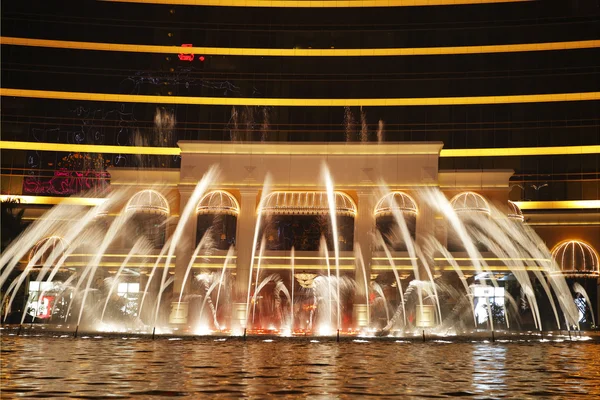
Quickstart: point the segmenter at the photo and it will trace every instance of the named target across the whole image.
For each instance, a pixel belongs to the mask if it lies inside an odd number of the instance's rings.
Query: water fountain
[[[196,243],[189,235],[195,232],[194,211],[202,197],[231,178],[217,165],[207,167],[204,176],[195,183],[176,221],[166,219],[154,226],[167,232],[161,243],[141,232],[132,240],[126,238],[128,226],[135,224],[135,215],[124,205],[134,188],[115,189],[101,204],[90,208],[58,205],[35,223],[2,254],[3,319],[7,322],[19,293],[28,292],[17,322],[24,323],[31,304],[54,309],[47,297],[55,285],[64,285],[68,306],[59,325],[90,330],[137,329],[141,332],[240,334],[228,302],[239,298],[239,288],[244,286],[242,327],[248,333],[333,335],[339,332],[345,335],[411,336],[417,334],[468,334],[527,326],[540,330],[567,330],[578,326],[580,315],[572,294],[577,293],[594,318],[591,297],[580,284],[568,286],[558,266],[533,230],[525,224],[508,219],[503,210],[470,193],[451,199],[434,185],[412,189],[412,197],[390,189],[389,176],[362,179],[379,201],[371,221],[386,215],[395,238],[375,228],[353,244],[351,251],[340,246],[348,240],[340,225],[340,213],[358,216],[353,200],[337,191],[336,176],[341,176],[342,187],[348,187],[348,174],[343,174],[337,161],[324,159],[316,166],[322,178],[314,177],[314,187],[325,189],[302,195],[292,190],[275,205],[268,203],[269,212],[280,210],[283,215],[325,215],[313,250],[298,250],[290,243],[282,250],[266,249],[267,242],[276,238],[265,236],[263,210],[273,190],[280,190],[283,170],[264,170],[264,184],[248,183],[255,186],[256,212],[248,265],[241,265],[236,246],[217,248],[225,233],[219,237],[216,225],[206,230]],[[124,314],[135,308],[127,321],[105,321],[108,309],[125,300],[128,305],[120,308]],[[423,232],[424,224],[438,224],[433,216],[446,222],[447,238],[443,240],[433,229]],[[358,299],[364,302],[364,322],[353,321],[352,309]],[[97,223],[111,208],[123,210],[102,229]],[[361,153],[377,155],[382,151],[358,143],[355,159],[362,160]],[[240,283],[234,273],[242,266],[249,271]],[[134,293],[118,288],[131,282],[141,289]],[[313,274],[296,290],[298,276],[307,275],[307,268]],[[26,287],[30,280],[45,283],[36,291]],[[176,314],[185,316],[167,321],[169,303]],[[286,225],[280,225],[275,237],[286,239]],[[57,317],[44,311],[49,326],[56,325]],[[152,191],[167,193],[168,186],[154,185]],[[411,225],[410,218],[417,218],[417,235]],[[461,208],[459,201],[474,202]],[[44,241],[48,236],[62,239]],[[111,254],[119,246],[120,255]],[[333,264],[328,249],[333,248]],[[375,143],[382,150],[387,144]],[[526,314],[520,303],[528,305]],[[371,169],[362,168],[366,176]]]

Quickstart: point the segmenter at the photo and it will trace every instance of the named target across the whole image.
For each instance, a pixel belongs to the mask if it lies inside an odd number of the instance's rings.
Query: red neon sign
[[[178,56],[179,59],[183,61],[193,61],[194,59],[194,54],[190,53],[191,54],[180,53]],[[183,44],[180,46],[185,47],[193,47],[193,45],[191,44]]]

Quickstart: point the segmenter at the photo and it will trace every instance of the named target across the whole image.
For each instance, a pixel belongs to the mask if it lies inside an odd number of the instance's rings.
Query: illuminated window
[[[268,221],[263,227],[263,232],[268,250],[290,250],[292,247],[301,251],[319,251],[321,237],[325,237],[329,250],[333,250],[333,236],[331,230],[331,219],[329,215],[329,205],[327,193],[323,191],[291,192],[274,192],[265,197],[261,211]],[[341,192],[334,192],[336,214],[338,229],[338,243],[340,250],[347,251],[352,250],[354,238],[354,218],[356,214],[356,206],[350,196]]]
[[[139,283],[119,283],[117,289],[117,294],[122,297],[127,297],[132,294],[138,295],[139,291],[140,285]]]
[[[313,192],[274,192],[267,195],[263,202],[263,205],[260,211],[265,214],[288,215],[323,215],[329,213],[329,205],[326,191],[315,191]],[[345,215],[354,217],[356,214],[356,206],[351,198],[346,193],[334,191],[335,201],[335,209],[337,215]]]
[[[166,237],[166,222],[170,212],[169,205],[165,197],[155,190],[143,190],[137,193],[131,198],[126,207],[126,212],[136,213],[132,218],[132,229],[135,231],[128,235],[128,240],[132,241],[140,236],[144,236],[153,244],[154,248],[160,248],[164,245]]]
[[[399,226],[399,222],[396,219],[397,216],[402,217],[413,241],[416,235],[416,218],[418,211],[415,201],[408,195],[402,192],[390,192],[378,201],[374,211],[376,219],[376,226],[379,232],[381,233],[387,247],[395,251],[407,251],[407,246]]]
[[[135,212],[152,213],[163,214],[168,216],[170,212],[170,209],[167,201],[163,195],[156,191],[148,189],[149,190],[143,190],[137,193],[131,198],[127,204],[126,209],[127,212]]]
[[[552,255],[560,267],[564,275],[569,276],[581,276],[581,275],[597,277],[600,273],[599,258],[598,254],[592,246],[585,242],[578,240],[567,240],[556,245],[552,251]]]
[[[509,210],[508,214],[508,218],[515,221],[522,222],[524,221],[524,217],[522,212],[520,209],[514,202],[509,200],[508,203]]]
[[[210,228],[214,247],[221,250],[226,250],[235,243],[237,223],[237,217],[239,214],[239,205],[236,199],[230,193],[220,190],[216,190],[208,193],[200,200],[196,209],[197,217],[196,245],[200,242]]]
[[[58,261],[60,257],[66,250],[68,246],[67,242],[62,238],[58,236],[50,236],[40,240],[34,245],[29,254],[29,262],[33,261],[36,256],[39,257],[34,263],[33,265],[44,265],[51,256],[54,260],[54,263]]]
[[[216,190],[208,193],[201,199],[197,207],[196,212],[199,214],[228,214],[236,216],[239,215],[239,205],[236,199],[228,192],[220,190]]]
[[[375,216],[384,216],[393,215],[393,211],[398,211],[411,214],[417,214],[418,210],[415,201],[408,195],[402,192],[390,192],[381,199],[380,199],[375,208],[374,212]]]
[[[477,193],[473,192],[463,192],[454,197],[450,202],[452,206],[456,213],[475,212],[487,213],[488,214],[490,213],[490,209],[488,204],[485,198],[481,195]]]

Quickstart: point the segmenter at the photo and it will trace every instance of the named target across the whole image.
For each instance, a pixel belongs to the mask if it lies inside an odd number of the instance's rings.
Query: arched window
[[[552,256],[560,267],[562,272],[566,276],[581,276],[598,277],[600,273],[600,266],[598,253],[592,246],[585,242],[578,240],[566,240],[556,245],[552,251]]]
[[[486,199],[480,194],[473,192],[463,192],[452,198],[450,202],[454,210],[465,226],[478,250],[481,251],[487,251],[486,246],[474,238],[474,233],[479,232],[477,225],[473,220],[479,218],[488,218],[490,214],[490,208]],[[450,229],[448,236],[448,250],[460,252],[465,251],[465,247],[457,233]]]
[[[136,193],[128,202],[126,208],[126,212],[135,214],[132,217],[132,225],[135,232],[132,234],[136,237],[144,235],[155,248],[162,248],[166,239],[166,222],[170,212],[169,204],[163,195],[154,190],[148,189]]]
[[[507,215],[509,219],[519,222],[524,222],[524,217],[522,212],[515,202],[509,200],[508,203],[508,208],[509,210]]]
[[[416,231],[416,217],[418,213],[418,209],[416,203],[413,198],[403,192],[395,191],[387,194],[380,199],[375,208],[374,213],[376,220],[376,225],[386,244],[391,249],[397,251],[407,251],[407,246],[399,226],[399,222],[396,217],[400,217],[404,220],[413,241],[415,239]]]
[[[272,250],[288,250],[293,247],[300,251],[315,251],[319,250],[321,235],[326,238],[329,250],[333,250],[333,235],[331,230],[330,210],[327,193],[322,191],[291,192],[273,192],[265,197],[259,211],[267,220],[263,231],[267,241],[266,248]],[[334,206],[337,218],[339,247],[343,251],[352,250],[354,237],[354,218],[356,214],[356,206],[351,197],[344,193],[335,191],[334,196]]]
[[[199,202],[196,209],[197,217],[196,246],[200,242],[208,230],[211,229],[211,235],[215,247],[221,250],[227,250],[230,246],[235,244],[237,220],[239,213],[239,205],[234,196],[227,192],[222,190],[216,190],[207,193]]]
[[[31,249],[29,255],[29,261],[33,263],[34,266],[41,266],[45,264],[47,260],[51,257],[54,259],[53,264],[57,262],[68,247],[68,243],[62,238],[58,236],[51,236],[39,240]]]
[[[473,192],[464,192],[455,196],[450,202],[454,210],[457,214],[466,213],[483,213],[490,214],[490,209],[487,200],[481,195],[477,193]]]

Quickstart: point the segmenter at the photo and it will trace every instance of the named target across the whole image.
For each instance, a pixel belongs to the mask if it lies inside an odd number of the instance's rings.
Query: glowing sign
[[[183,61],[193,61],[194,59],[194,54],[192,54],[180,53],[178,56],[179,59]],[[191,44],[182,44],[182,47],[193,47],[193,45]]]
[[[110,176],[108,172],[102,171],[70,171],[63,169],[59,170],[55,170],[53,177],[28,176],[23,179],[23,194],[44,194],[69,195],[92,189],[103,188],[108,185]]]

